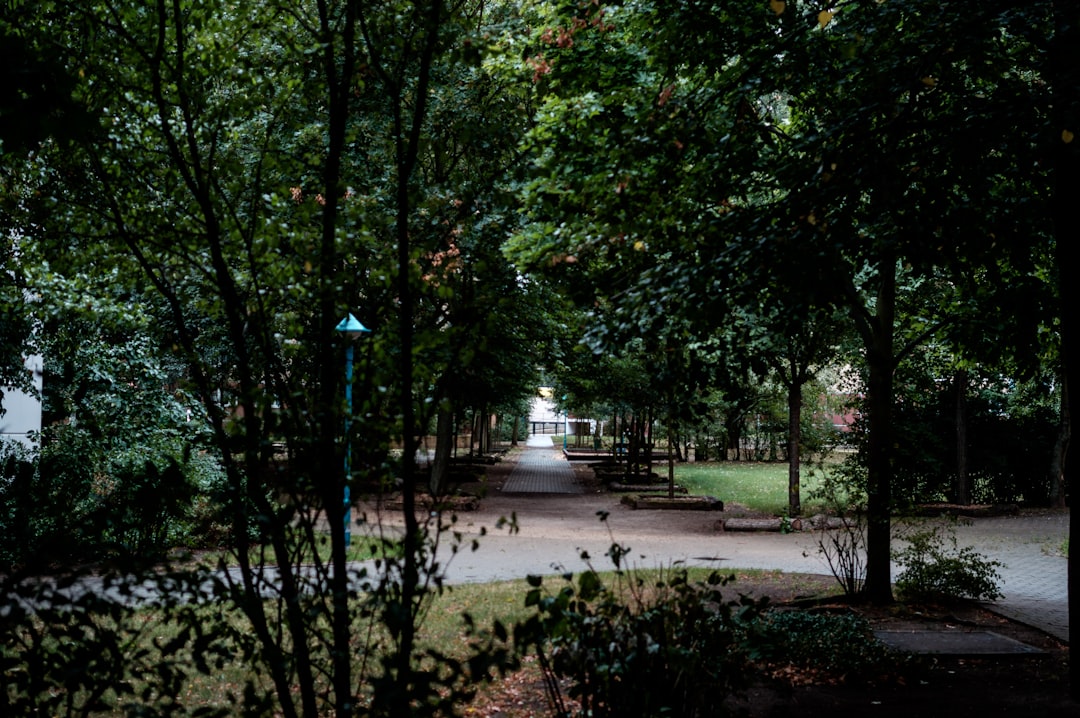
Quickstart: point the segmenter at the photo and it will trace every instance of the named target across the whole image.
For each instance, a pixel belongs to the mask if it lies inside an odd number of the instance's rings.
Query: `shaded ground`
[[[842,600],[806,602],[806,597],[834,593],[835,583],[831,577],[804,574],[756,573],[738,575],[734,587],[738,592],[759,597],[768,596],[775,605],[799,601],[801,606],[811,602],[817,610],[852,610],[864,615],[875,629],[910,631],[989,631],[1040,649],[1039,654],[994,656],[922,656],[892,674],[861,682],[773,668],[744,696],[732,703],[738,713],[755,718],[833,716],[879,716],[887,718],[917,715],[982,716],[1007,715],[1013,717],[1080,716],[1080,705],[1068,698],[1068,647],[1037,629],[1006,619],[974,604],[897,606],[882,608],[846,605]],[[528,664],[519,674],[484,688],[466,715],[516,717],[552,715],[537,666]],[[529,523],[544,532],[573,531],[557,504],[545,499],[531,504],[532,496],[502,497],[497,492],[514,464],[510,461],[489,468],[485,489],[500,511],[518,503],[529,508]],[[676,517],[667,511],[642,511],[633,516],[637,531],[668,533],[685,524],[685,530],[699,531],[712,520],[693,511],[694,516]],[[602,491],[586,468],[574,466],[586,488],[586,496],[569,500],[582,502]]]
[[[866,616],[876,628],[899,630],[971,631],[985,630],[1020,641],[1043,651],[1037,655],[988,656],[923,656],[894,674],[880,676],[871,682],[846,680],[844,676],[824,676],[772,666],[746,694],[732,701],[737,714],[751,718],[872,716],[887,718],[946,715],[954,717],[1007,715],[1013,718],[1080,716],[1080,705],[1068,699],[1067,647],[1035,629],[1004,619],[975,605],[896,607],[884,609],[848,606],[839,602],[816,607],[820,610],[854,610]],[[528,663],[520,673],[486,687],[465,715],[516,718],[553,715],[536,664]],[[808,590],[831,591],[831,578],[776,573],[763,576],[737,576],[736,586],[740,591],[757,596],[769,596],[777,604],[805,596]]]

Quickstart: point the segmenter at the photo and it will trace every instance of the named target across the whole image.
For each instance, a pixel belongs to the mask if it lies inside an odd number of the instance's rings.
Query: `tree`
[[[1077,361],[1080,354],[1076,331],[1076,296],[1071,281],[1069,248],[1076,245],[1080,222],[1072,201],[1080,187],[1080,155],[1074,142],[1080,122],[1080,46],[1080,4],[1071,0],[1055,0],[1053,7],[1054,32],[1050,58],[1050,70],[1055,110],[1049,133],[1054,141],[1054,162],[1051,166],[1054,193],[1052,205],[1055,239],[1055,254],[1062,322],[1061,332],[1062,340],[1064,394],[1063,407],[1066,421],[1077,415]],[[1080,619],[1080,581],[1071,553],[1069,563],[1069,623]],[[1063,464],[1064,485],[1076,497],[1077,471],[1076,452],[1071,443]],[[1080,701],[1080,662],[1070,660],[1070,681],[1072,698]],[[1080,540],[1080,523],[1070,520],[1070,543]]]
[[[77,137],[87,118],[71,97],[74,80],[49,52],[41,37],[27,32],[21,16],[36,12],[20,1],[12,1],[0,9],[0,158],[21,159],[47,136],[55,137],[59,143]],[[24,363],[24,350],[28,345],[32,329],[31,312],[25,301],[26,286],[19,260],[19,233],[18,227],[4,222],[4,238],[0,242],[0,387],[29,388]],[[0,174],[0,186],[6,192],[13,190],[6,178]],[[0,417],[3,413],[3,392],[0,388]]]
[[[801,476],[803,388],[817,376],[820,370],[831,363],[838,354],[838,318],[815,308],[785,306],[784,298],[764,300],[756,314],[745,314],[744,321],[749,339],[746,343],[747,351],[772,368],[786,392],[787,415],[788,515],[794,517],[801,515]]]
[[[416,447],[443,361],[457,359],[435,318],[453,293],[423,277],[465,216],[480,225],[505,162],[496,151],[476,159],[469,181],[482,188],[457,202],[440,182],[459,182],[461,174],[429,173],[452,132],[475,133],[464,119],[433,112],[439,92],[450,94],[462,77],[454,69],[476,65],[482,36],[497,10],[499,22],[514,20],[509,8],[482,2],[349,2],[202,4],[108,0],[90,5],[55,3],[34,25],[78,83],[72,96],[95,120],[88,137],[68,148],[46,141],[26,165],[4,167],[11,182],[6,214],[33,239],[34,260],[75,281],[89,294],[117,288],[147,301],[159,332],[155,338],[184,364],[183,385],[201,400],[227,480],[226,504],[233,524],[240,578],[220,587],[248,621],[247,657],[263,666],[275,696],[250,695],[286,715],[357,712],[406,714],[446,705],[464,692],[464,667],[438,655],[433,669],[418,662],[415,633],[427,597],[440,583],[434,549],[445,526],[415,516]],[[357,574],[347,565],[343,498],[347,485],[389,486],[401,479],[406,527],[400,554],[388,544],[378,575]],[[347,476],[340,438],[344,424],[342,338],[334,328],[350,310],[376,331],[361,351],[351,426],[374,446]],[[391,638],[391,656],[353,671],[356,618],[380,622]],[[319,559],[322,520],[329,526],[330,559]],[[261,574],[272,565],[281,585],[267,588]],[[387,458],[393,442],[404,447],[399,466]],[[362,606],[354,599],[358,586],[371,598]],[[479,74],[464,81],[479,91],[484,80]]]
[[[1029,200],[1045,197],[1035,149],[1047,97],[1038,82],[1038,41],[1045,36],[1045,6],[1017,10],[1008,2],[983,3],[977,9],[936,3],[846,3],[824,10],[811,3],[771,3],[757,15],[739,6],[689,1],[660,5],[642,1],[569,12],[538,31],[539,53],[530,60],[546,96],[533,137],[538,147],[535,179],[529,189],[535,232],[525,232],[518,247],[535,264],[596,272],[619,306],[614,321],[628,327],[664,315],[666,297],[679,293],[700,320],[718,327],[723,320],[699,308],[720,306],[710,298],[761,285],[784,291],[787,305],[842,309],[860,340],[867,373],[868,596],[878,601],[890,601],[891,468],[893,377],[898,364],[926,340],[978,313],[977,307],[1000,306],[1013,278],[1033,275],[1030,249],[1047,241],[1047,229]],[[929,285],[937,291],[934,304],[920,304]]]
[[[1026,72],[1029,26],[1020,24],[1008,5],[983,5],[978,13],[954,12],[955,8],[886,4],[877,7],[848,5],[828,19],[817,40],[808,44],[806,89],[794,96],[801,137],[809,141],[804,156],[815,158],[816,166],[793,196],[800,221],[797,235],[806,247],[827,248],[831,285],[842,289],[835,301],[848,307],[856,330],[862,336],[868,368],[867,405],[870,424],[867,463],[869,514],[866,593],[879,602],[890,599],[889,511],[892,502],[890,456],[893,397],[892,381],[898,362],[945,325],[960,321],[960,313],[969,306],[962,298],[986,303],[969,277],[987,278],[1028,265],[1029,245],[1044,237],[1023,224],[1031,214],[1002,195],[1021,183],[1038,182],[1031,172],[1015,171],[1021,157],[1034,167],[1034,148],[1030,140],[1040,118],[1005,109],[1021,97],[1034,109],[1043,101]],[[936,305],[938,314],[904,304],[920,294],[909,292],[929,282],[952,298]],[[982,71],[988,57],[1017,67],[1015,82],[994,83]],[[837,98],[814,81],[821,74],[845,79],[844,93]],[[964,127],[979,126],[979,132],[960,132],[960,115],[967,117]],[[950,147],[949,153],[937,153],[925,143]]]
[[[534,394],[536,385],[535,357],[544,341],[548,321],[541,285],[523,281],[501,252],[502,240],[518,223],[512,195],[506,189],[522,162],[518,147],[528,114],[530,98],[488,63],[483,65],[457,64],[440,67],[438,81],[433,85],[430,130],[419,159],[418,171],[430,198],[423,207],[432,219],[421,263],[424,271],[418,323],[433,330],[419,359],[434,377],[433,402],[427,407],[437,407],[437,454],[432,469],[431,489],[437,496],[447,492],[446,475],[455,425],[454,417],[471,409],[483,415],[499,404],[517,404]],[[420,425],[427,425],[431,409],[421,405]],[[502,18],[503,11],[489,9],[488,23]]]
[[[6,238],[0,246],[3,260],[3,268],[0,272],[0,387],[14,387],[25,388],[30,385],[25,370],[23,349],[27,346],[32,330],[31,318],[25,299],[25,284],[18,269],[16,245],[12,238]],[[3,410],[3,390],[0,388],[0,417]]]
[[[73,101],[72,93],[76,83],[75,77],[52,55],[46,37],[27,31],[35,23],[25,21],[28,16],[36,18],[44,13],[43,9],[30,7],[22,0],[13,0],[0,9],[0,117],[0,152],[10,157],[32,150],[47,138],[63,141],[77,137],[88,118],[80,105]]]
[[[212,496],[219,492],[222,477],[208,446],[205,424],[190,418],[200,415],[196,400],[181,389],[182,367],[162,355],[140,305],[129,297],[82,296],[76,283],[42,277],[38,271],[28,271],[28,284],[33,288],[37,351],[49,357],[42,399],[44,418],[34,473],[5,487],[3,499],[11,519],[4,522],[3,562],[5,566],[36,566],[53,569],[72,563],[96,560],[140,564],[160,560],[171,547],[200,547],[208,525],[217,519],[212,510],[201,511],[195,495]]]

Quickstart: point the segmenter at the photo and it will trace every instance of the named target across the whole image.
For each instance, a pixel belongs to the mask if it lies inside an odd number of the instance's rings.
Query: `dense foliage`
[[[875,638],[866,619],[852,615],[772,609],[766,600],[739,595],[734,577],[714,572],[697,580],[684,568],[671,568],[656,576],[626,565],[627,548],[614,543],[607,552],[617,571],[609,578],[590,570],[576,576],[566,575],[554,590],[533,576],[526,602],[536,613],[514,629],[519,651],[535,652],[545,677],[545,686],[559,715],[592,716],[716,716],[740,714],[733,699],[744,695],[754,681],[770,671],[804,670],[831,680],[878,679],[906,658],[889,650]]]
[[[991,601],[1001,598],[999,569],[1003,564],[980,556],[971,546],[959,547],[955,536],[945,529],[935,528],[913,530],[905,537],[905,544],[896,551],[896,559],[903,567],[896,579],[897,590],[906,598],[916,600],[960,600]]]
[[[16,589],[26,573],[84,557],[149,558],[210,535],[227,543],[239,568],[209,590],[241,611],[258,677],[237,702],[289,716],[359,711],[401,715],[443,709],[460,688],[460,667],[416,654],[415,629],[440,578],[436,548],[453,534],[438,515],[415,511],[418,491],[447,492],[448,439],[468,415],[520,414],[544,364],[565,407],[609,420],[637,463],[663,438],[684,455],[692,442],[725,457],[787,457],[790,515],[800,513],[800,457],[832,440],[802,405],[850,397],[859,416],[850,439],[860,453],[844,470],[866,507],[866,593],[889,601],[891,513],[901,503],[943,499],[1065,501],[1062,460],[1068,435],[1054,259],[1071,219],[1052,199],[1077,152],[1071,55],[1053,42],[1076,29],[1060,3],[818,0],[640,0],[514,3],[491,0],[6,1],[0,20],[0,385],[25,385],[24,355],[46,356],[45,427],[38,451],[0,453],[0,555]],[[362,490],[401,489],[405,530],[369,577],[346,564],[348,499]],[[637,640],[647,619],[666,631],[680,621],[712,631],[714,614],[679,615],[682,587],[673,602],[634,616],[609,603],[598,613],[571,590],[543,608],[580,624],[558,640]],[[337,324],[351,312],[372,331],[356,344],[351,402],[344,401],[346,341]],[[355,645],[372,638],[358,622],[387,629],[385,663],[352,662]],[[433,430],[442,438],[427,488],[416,463],[420,437]],[[675,681],[668,700],[694,711],[710,698]],[[376,597],[360,608],[354,600],[357,580]],[[683,655],[714,684],[728,679]],[[603,597],[590,578],[576,590]],[[15,688],[48,696],[53,685]],[[600,613],[613,621],[588,634]]]
[[[619,352],[630,336],[645,336],[661,356],[718,341],[743,362],[725,357],[723,374],[738,377],[738,366],[782,357],[777,375],[794,390],[829,361],[859,367],[865,380],[856,390],[866,430],[862,457],[868,501],[868,594],[889,600],[889,517],[897,497],[893,447],[908,441],[894,420],[900,400],[893,377],[930,342],[945,346],[961,366],[984,365],[1010,379],[1047,357],[1044,339],[1054,331],[1049,155],[1062,136],[1050,126],[1049,68],[1042,53],[1051,33],[1050,3],[1018,5],[1004,0],[971,6],[933,2],[766,2],[632,1],[555,6],[535,35],[531,64],[542,103],[529,139],[534,171],[523,193],[530,222],[509,247],[519,262],[556,277],[592,316],[588,337],[595,351]],[[792,466],[791,509],[797,509],[798,474]],[[679,397],[683,406],[695,401],[692,392]]]
[[[12,37],[20,90],[3,100],[2,224],[19,291],[2,295],[4,309],[35,324],[37,345],[46,357],[46,429],[35,465],[5,461],[4,519],[23,523],[5,549],[25,573],[82,555],[148,558],[220,527],[237,568],[207,586],[207,595],[238,607],[256,673],[238,700],[257,713],[272,704],[282,715],[353,714],[362,693],[368,713],[403,714],[439,710],[461,696],[447,662],[417,654],[414,635],[429,594],[440,586],[438,544],[452,543],[439,519],[418,521],[416,450],[438,407],[460,412],[504,405],[516,411],[533,386],[544,308],[498,250],[516,220],[507,184],[518,162],[517,141],[528,111],[527,97],[484,64],[493,44],[522,23],[513,5],[478,1],[358,2],[61,2],[4,4],[3,34]],[[346,564],[345,498],[359,489],[402,489],[406,527],[401,542],[385,542],[377,575],[366,577]],[[345,338],[335,327],[351,312],[373,331],[355,349],[351,414],[345,415]],[[353,648],[386,640],[385,660],[353,662]],[[39,113],[33,133],[7,123],[10,107]],[[55,120],[73,106],[83,120],[78,133],[55,131]],[[37,78],[64,78],[37,102]],[[25,589],[18,572],[6,579],[4,591]],[[363,606],[351,600],[361,588],[375,597]],[[125,578],[160,585],[162,573]],[[34,295],[33,313],[14,302]]]
[[[684,573],[674,572],[671,577],[648,585],[632,573],[607,587],[594,572],[586,572],[554,594],[545,595],[540,580],[536,577],[526,602],[538,612],[515,633],[523,650],[536,650],[546,675],[546,686],[561,714],[586,716],[661,715],[701,716],[724,715],[729,697],[747,687],[751,676],[750,644],[746,637],[761,608],[753,601],[722,601],[716,592],[729,581],[716,573],[703,582],[690,582]],[[566,698],[572,699],[578,710],[568,711]],[[569,683],[564,697],[562,682]]]

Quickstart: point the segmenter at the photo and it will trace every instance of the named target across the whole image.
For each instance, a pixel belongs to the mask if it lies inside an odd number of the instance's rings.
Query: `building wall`
[[[2,404],[3,413],[0,417],[0,441],[14,441],[22,443],[32,449],[35,444],[30,437],[31,432],[35,434],[41,431],[41,409],[40,394],[42,387],[42,357],[33,355],[26,360],[26,368],[32,375],[36,396],[22,391],[8,388],[4,389]]]
[[[529,422],[563,422],[564,416],[557,412],[549,390],[546,395],[542,392],[540,396],[534,398],[530,409]]]

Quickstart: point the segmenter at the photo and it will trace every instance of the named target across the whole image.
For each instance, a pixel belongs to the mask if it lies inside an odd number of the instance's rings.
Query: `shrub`
[[[831,573],[847,596],[855,596],[862,591],[865,577],[866,531],[866,495],[863,488],[865,479],[858,467],[850,462],[845,462],[827,473],[822,466],[814,470],[822,472],[819,487],[811,495],[813,500],[821,502],[836,521],[823,521],[820,526],[817,544],[819,554],[827,564]]]
[[[942,528],[937,527],[926,530],[916,531],[906,537],[907,545],[893,552],[895,560],[904,566],[896,581],[896,588],[903,597],[909,599],[954,599],[995,600],[1001,597],[998,585],[1000,577],[996,569],[1002,565],[999,561],[987,559],[970,547],[958,547],[955,534],[944,535]]]
[[[566,585],[553,595],[544,593],[540,577],[532,577],[526,603],[538,611],[514,633],[520,650],[535,649],[545,675],[548,692],[560,715],[569,715],[560,680],[569,680],[569,697],[578,701],[577,715],[586,716],[710,716],[723,714],[727,697],[747,686],[752,670],[746,637],[763,604],[745,598],[729,602],[722,601],[718,590],[731,580],[714,572],[705,582],[689,582],[685,570],[674,571],[651,585],[635,573],[617,573],[616,586],[605,585],[599,575],[591,570],[576,577],[565,576]],[[609,553],[618,562],[625,550],[614,545]]]
[[[90,435],[76,426],[63,424],[47,428],[41,450],[30,452],[10,442],[0,447],[0,572],[20,567],[38,570],[90,560],[136,557],[155,558],[176,546],[202,547],[229,540],[228,527],[221,517],[224,477],[214,456],[191,450],[181,439],[166,436],[159,441],[146,440],[131,447],[104,452]]]
[[[901,658],[876,639],[868,621],[863,617],[853,613],[829,614],[798,610],[771,610],[763,616],[757,628],[753,642],[756,658],[766,664],[792,666],[805,670],[826,673],[832,676],[849,678],[882,675]]]
[[[34,525],[24,508],[27,503],[26,498],[33,489],[36,455],[21,444],[0,440],[0,574],[6,571],[21,557],[22,547],[32,540]]]

